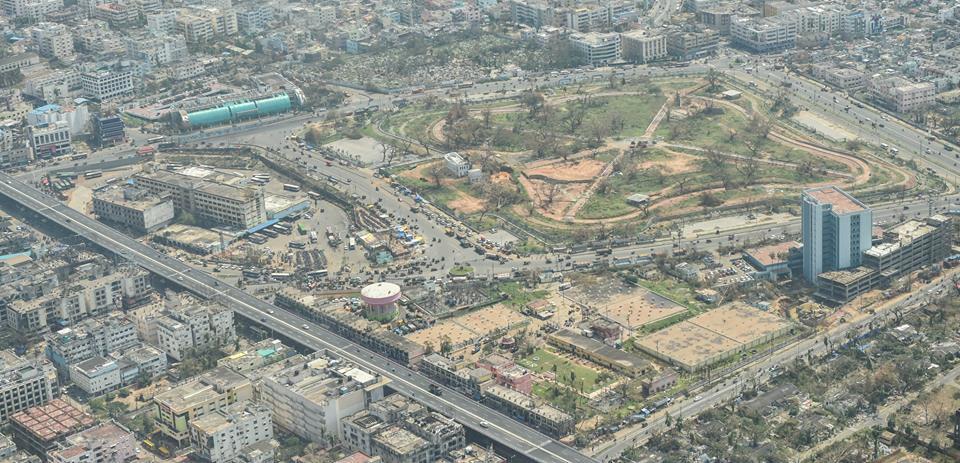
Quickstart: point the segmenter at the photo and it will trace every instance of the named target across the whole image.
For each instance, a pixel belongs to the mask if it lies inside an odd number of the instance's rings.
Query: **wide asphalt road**
[[[0,193],[12,203],[16,203],[66,228],[99,246],[135,263],[157,275],[203,297],[221,301],[240,315],[315,349],[325,349],[368,370],[390,379],[392,388],[430,407],[450,414],[461,423],[516,451],[533,461],[547,463],[555,462],[568,463],[593,461],[577,451],[495,411],[448,389],[443,397],[429,393],[430,380],[411,370],[332,333],[289,312],[285,311],[225,283],[202,271],[192,269],[182,262],[141,243],[68,207],[51,197],[7,174],[0,174]]]

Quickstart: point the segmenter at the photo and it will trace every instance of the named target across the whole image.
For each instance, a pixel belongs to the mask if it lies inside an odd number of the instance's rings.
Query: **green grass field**
[[[599,371],[573,363],[545,349],[537,349],[530,355],[519,360],[518,364],[533,371],[540,373],[555,373],[557,382],[569,385],[579,391],[582,383],[584,393],[588,393],[612,382],[611,378],[602,383],[598,379]]]

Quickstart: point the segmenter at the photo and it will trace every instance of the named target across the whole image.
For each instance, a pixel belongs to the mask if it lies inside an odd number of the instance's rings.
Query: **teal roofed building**
[[[285,91],[266,98],[251,100],[243,100],[227,103],[221,106],[187,113],[183,116],[183,123],[187,126],[196,128],[217,125],[286,112],[292,108],[291,98]]]

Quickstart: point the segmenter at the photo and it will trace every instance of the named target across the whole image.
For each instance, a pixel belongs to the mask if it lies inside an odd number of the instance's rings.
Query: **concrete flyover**
[[[8,206],[19,205],[107,250],[136,264],[153,273],[202,297],[223,302],[244,318],[293,339],[312,349],[326,349],[371,371],[389,378],[393,389],[429,407],[451,415],[465,426],[512,451],[511,461],[528,461],[540,463],[591,463],[596,461],[575,450],[473,400],[466,400],[453,390],[445,390],[446,394],[439,396],[429,393],[430,380],[403,365],[393,362],[373,351],[353,343],[317,325],[229,285],[204,272],[192,269],[181,261],[166,255],[68,207],[52,197],[7,174],[0,174],[0,193],[5,199],[0,204]]]

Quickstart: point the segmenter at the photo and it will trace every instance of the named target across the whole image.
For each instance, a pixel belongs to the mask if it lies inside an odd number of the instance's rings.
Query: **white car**
[[[485,421],[481,421],[480,420],[479,425],[484,428],[488,428],[489,426],[489,422]]]

